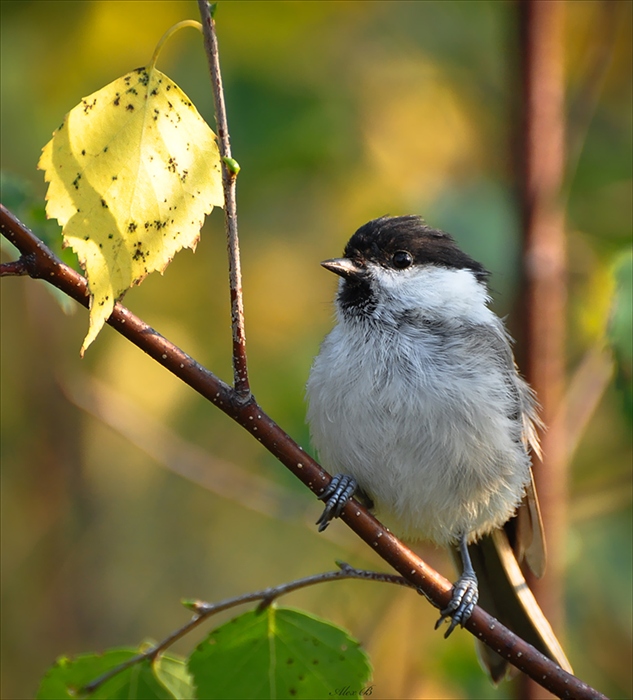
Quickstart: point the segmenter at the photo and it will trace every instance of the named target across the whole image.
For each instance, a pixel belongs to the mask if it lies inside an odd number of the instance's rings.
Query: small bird
[[[487,269],[464,253],[449,234],[427,226],[419,216],[376,218],[358,229],[346,245],[343,257],[322,262],[323,267],[341,277],[336,298],[336,325],[325,339],[314,362],[307,385],[308,419],[312,440],[325,467],[335,475],[321,498],[327,503],[318,524],[322,531],[354,494],[371,509],[384,524],[405,541],[427,540],[450,549],[461,561],[461,574],[453,587],[452,598],[435,627],[450,617],[447,635],[466,622],[479,598],[486,610],[568,671],[572,669],[550,626],[526,584],[518,564],[523,558],[537,575],[544,573],[545,551],[542,527],[531,470],[530,448],[540,457],[536,428],[539,424],[534,393],[518,373],[511,348],[512,342],[501,320],[488,308]],[[506,677],[508,662],[484,645],[479,657],[495,683]]]

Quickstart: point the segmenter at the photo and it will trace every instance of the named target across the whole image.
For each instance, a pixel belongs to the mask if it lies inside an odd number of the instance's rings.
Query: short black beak
[[[350,279],[356,277],[362,273],[362,269],[355,264],[348,258],[340,258],[336,259],[331,259],[321,262],[321,265],[326,269],[346,279]]]

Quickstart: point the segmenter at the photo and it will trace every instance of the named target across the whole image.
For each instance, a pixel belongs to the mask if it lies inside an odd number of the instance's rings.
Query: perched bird
[[[545,553],[541,522],[532,476],[529,448],[540,455],[536,426],[538,421],[534,394],[518,373],[511,349],[511,340],[501,320],[487,307],[490,299],[486,283],[489,273],[459,248],[451,235],[429,227],[417,216],[381,217],[361,226],[349,240],[342,257],[320,263],[341,278],[336,299],[336,324],[324,341],[312,367],[307,387],[308,417],[312,439],[324,466],[336,475],[322,497],[327,503],[318,524],[323,530],[355,493],[389,529],[406,541],[430,540],[459,554],[463,570],[453,588],[452,600],[437,622],[451,617],[446,636],[467,620],[479,598],[485,609],[568,671],[572,668],[524,579],[518,564],[523,558],[538,576],[544,571]],[[495,683],[506,675],[508,662],[485,646],[479,655]]]

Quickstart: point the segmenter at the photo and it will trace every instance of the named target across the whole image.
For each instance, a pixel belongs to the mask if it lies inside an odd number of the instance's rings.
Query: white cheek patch
[[[478,281],[471,270],[445,268],[432,265],[400,271],[392,271],[376,266],[372,269],[377,296],[382,302],[394,311],[415,309],[431,316],[441,315],[446,321],[468,317],[469,321],[476,323],[489,323],[492,312],[486,307],[490,299],[484,284]]]

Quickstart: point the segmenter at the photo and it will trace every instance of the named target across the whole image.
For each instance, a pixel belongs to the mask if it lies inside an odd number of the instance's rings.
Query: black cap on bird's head
[[[372,220],[358,229],[347,243],[342,258],[323,261],[322,266],[350,281],[364,276],[369,262],[391,270],[404,270],[413,266],[433,265],[453,269],[470,269],[478,280],[484,282],[489,274],[485,268],[462,251],[450,235],[426,225],[420,217],[412,215],[395,217],[385,216]]]

